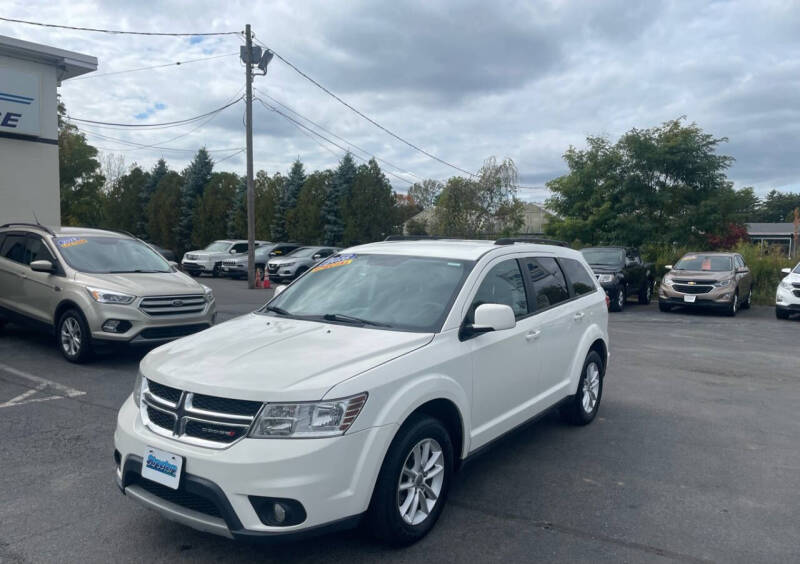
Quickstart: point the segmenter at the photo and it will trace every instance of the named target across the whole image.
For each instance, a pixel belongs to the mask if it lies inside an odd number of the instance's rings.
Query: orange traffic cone
[[[261,271],[260,269],[256,269],[255,284],[255,288],[262,288],[262,276]]]
[[[265,275],[263,281],[262,288],[266,289],[270,289],[271,285],[268,275]]]

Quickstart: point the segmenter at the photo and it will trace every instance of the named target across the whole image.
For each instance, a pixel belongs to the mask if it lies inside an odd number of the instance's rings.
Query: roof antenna
[[[36,224],[40,226],[42,225],[38,219],[38,217],[36,215],[35,211],[32,210],[32,213],[36,222]]]

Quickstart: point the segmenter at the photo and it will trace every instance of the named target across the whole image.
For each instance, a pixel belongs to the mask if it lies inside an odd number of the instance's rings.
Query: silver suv
[[[186,252],[182,258],[181,265],[183,270],[193,276],[199,276],[204,273],[210,274],[214,277],[218,277],[222,272],[222,261],[233,256],[248,252],[248,240],[219,240],[211,243],[204,249],[200,250],[194,250]],[[264,241],[255,241],[255,246],[258,247],[269,242]]]
[[[332,247],[310,246],[298,248],[286,255],[282,257],[271,258],[267,263],[267,273],[270,279],[277,282],[293,280],[303,274],[318,262],[338,252],[340,249]]]
[[[0,227],[0,325],[9,320],[34,323],[56,334],[59,351],[71,362],[87,361],[95,345],[114,343],[161,343],[206,329],[213,324],[216,312],[213,291],[177,270],[147,244],[128,234],[95,229],[68,227],[56,229],[27,224],[7,224]]]

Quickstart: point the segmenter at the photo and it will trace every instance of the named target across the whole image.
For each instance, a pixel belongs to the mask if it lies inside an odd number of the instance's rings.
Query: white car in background
[[[503,239],[492,241],[385,241],[351,248],[318,263],[259,310],[152,351],[142,360],[134,391],[120,409],[114,438],[117,484],[127,497],[183,524],[231,538],[295,536],[333,530],[366,522],[377,537],[395,544],[408,544],[422,538],[434,525],[444,506],[454,473],[466,458],[508,432],[557,405],[567,423],[588,425],[598,413],[609,354],[606,296],[580,253],[564,247]]]
[[[215,277],[220,276],[222,264],[223,260],[230,258],[234,255],[248,252],[248,240],[219,240],[211,243],[205,249],[189,251],[185,253],[181,262],[182,270],[193,276],[199,276],[202,274],[210,274]],[[255,241],[256,248],[269,242],[264,241]]]
[[[782,269],[782,273],[786,275],[779,284],[776,293],[776,317],[779,319],[787,319],[794,313],[800,314],[800,263],[793,270],[788,268]]]

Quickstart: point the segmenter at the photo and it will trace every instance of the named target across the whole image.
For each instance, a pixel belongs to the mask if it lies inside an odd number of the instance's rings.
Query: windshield
[[[793,271],[793,273],[798,274],[800,274],[800,263],[798,263],[798,264]]]
[[[215,241],[207,246],[207,247],[203,249],[204,251],[215,252],[225,252],[230,245],[230,243],[218,241]]]
[[[131,273],[135,272],[160,273],[172,272],[168,262],[160,255],[142,242],[132,239],[115,237],[87,236],[85,237],[58,237],[54,238],[55,243],[63,257],[70,266],[76,270],[88,273]]]
[[[620,249],[596,248],[588,248],[580,250],[588,264],[595,265],[616,266],[624,262],[624,250]]]
[[[727,256],[713,255],[687,255],[680,259],[677,264],[672,268],[675,270],[705,271],[716,272],[724,272],[732,270],[732,266],[731,257]]]
[[[319,248],[307,247],[302,248],[295,249],[295,250],[285,254],[294,258],[298,258],[309,257],[319,251]]]
[[[275,314],[324,321],[334,321],[390,329],[421,332],[434,332],[439,331],[456,296],[474,263],[470,261],[406,256],[366,254],[345,254],[329,258],[300,278],[259,311],[265,313],[271,311]]]

